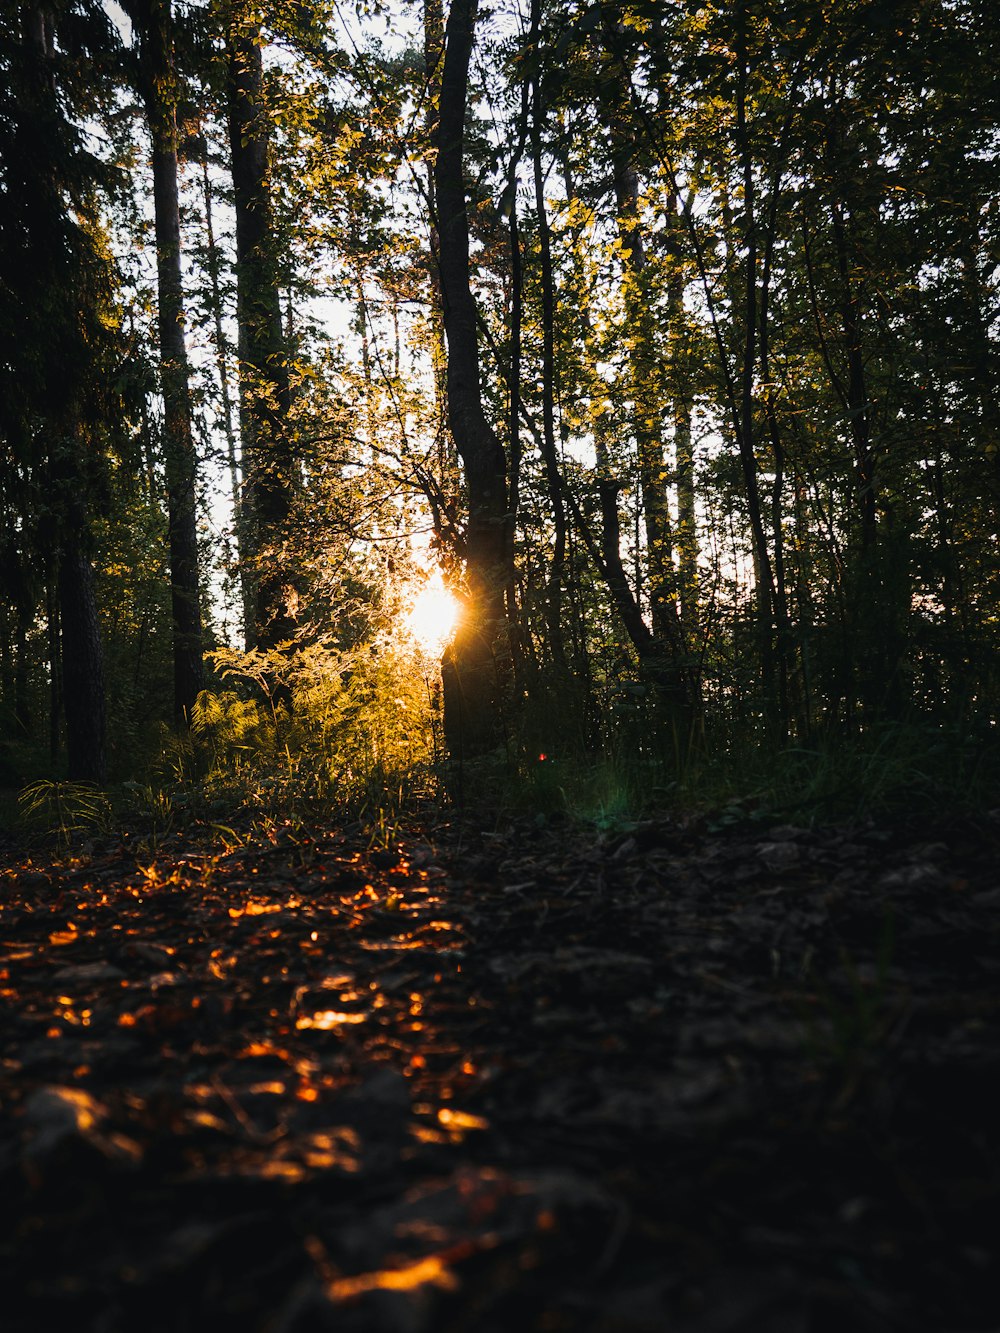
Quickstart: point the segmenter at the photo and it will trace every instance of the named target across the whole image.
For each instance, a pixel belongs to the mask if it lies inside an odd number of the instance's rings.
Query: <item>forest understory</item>
[[[1000,818],[989,815],[820,827],[652,818],[603,833],[556,818],[456,818],[379,847],[366,829],[276,827],[222,848],[186,831],[140,852],[112,837],[57,854],[7,843],[0,901],[0,975],[4,1005],[0,1174],[4,1329],[243,1333],[509,1333],[513,1330],[655,1333],[997,1330],[998,1149]]]

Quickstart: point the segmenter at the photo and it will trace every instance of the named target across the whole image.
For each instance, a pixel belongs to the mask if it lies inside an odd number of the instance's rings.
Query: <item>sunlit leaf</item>
[[[317,1012],[311,1015],[301,1015],[296,1020],[296,1028],[303,1029],[332,1030],[343,1025],[355,1025],[365,1022],[368,1017],[365,1013],[326,1010]]]
[[[405,1266],[381,1270],[338,1279],[328,1284],[328,1293],[334,1301],[349,1300],[374,1290],[408,1291],[430,1284],[445,1290],[455,1290],[458,1285],[458,1280],[445,1262],[437,1256],[429,1256]]]

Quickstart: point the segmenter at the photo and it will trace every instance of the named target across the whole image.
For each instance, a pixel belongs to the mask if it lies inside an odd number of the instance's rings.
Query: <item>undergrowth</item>
[[[375,842],[388,844],[397,836],[402,822],[438,799],[438,722],[433,678],[406,647],[384,642],[348,651],[315,644],[293,652],[216,653],[217,684],[198,697],[187,732],[162,731],[160,754],[144,773],[101,792],[85,784],[43,779],[20,791],[18,821],[22,832],[67,846],[126,831],[154,853],[175,834],[197,828],[226,842],[303,820],[327,824],[361,823]]]
[[[433,794],[437,739],[436,701],[430,680],[413,669],[412,658],[386,644],[346,653],[316,644],[290,655],[279,652],[224,653],[216,655],[222,688],[199,695],[188,734],[169,743],[164,756],[178,785],[196,785],[203,802],[211,806],[241,808],[272,817],[295,810],[330,819],[353,817],[384,826],[400,816],[408,805]]]
[[[934,817],[943,813],[981,812],[1000,804],[1000,749],[991,733],[919,723],[886,725],[859,736],[830,735],[810,745],[775,745],[752,735],[696,738],[681,755],[678,745],[633,747],[611,744],[599,755],[531,749],[508,777],[501,797],[510,808],[549,817],[559,815],[607,827],[662,811],[704,815],[713,828],[749,821],[850,822],[870,818]]]
[[[318,644],[294,652],[217,654],[217,685],[200,696],[186,734],[164,733],[160,757],[145,774],[103,792],[84,784],[38,779],[19,793],[21,829],[65,846],[127,829],[153,854],[175,835],[195,828],[225,842],[295,824],[362,825],[375,843],[390,845],[405,827],[424,828],[449,808],[448,818],[564,820],[608,831],[651,816],[694,816],[714,831],[749,822],[850,822],[864,819],[935,818],[941,814],[984,811],[1000,805],[1000,753],[991,732],[919,722],[881,726],[859,736],[829,735],[811,744],[775,745],[750,732],[674,734],[620,722],[605,729],[599,746],[550,712],[547,744],[531,726],[510,727],[505,747],[475,764],[455,765],[442,757],[434,671],[414,667],[413,654],[388,642],[347,652]]]

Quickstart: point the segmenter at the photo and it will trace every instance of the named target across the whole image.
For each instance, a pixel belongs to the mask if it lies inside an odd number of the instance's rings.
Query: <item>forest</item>
[[[1000,1065],[996,867],[1000,854],[1000,32],[989,0],[13,0],[0,11],[0,1183],[0,1268],[19,1330],[414,1333],[678,1333],[995,1330],[1000,1107],[986,1089]]]
[[[244,770],[326,795],[492,755],[521,774],[540,752],[574,769],[605,761],[639,768],[639,789],[706,761],[899,744],[947,748],[958,782],[996,723],[998,420],[997,40],[988,6],[971,4],[529,8],[440,10],[420,9],[73,4],[24,10],[3,26],[2,430],[2,700],[8,780],[146,781],[152,756],[169,748],[181,773]],[[429,589],[431,621],[452,599],[462,613],[448,642],[406,617]]]

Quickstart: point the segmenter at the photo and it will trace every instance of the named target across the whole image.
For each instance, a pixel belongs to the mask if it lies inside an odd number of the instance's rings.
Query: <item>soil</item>
[[[375,848],[367,831],[277,827],[221,848],[190,832],[135,850],[127,839],[52,854],[8,846],[0,882],[0,1187],[3,1329],[147,1333],[530,1333],[784,1333],[1000,1330],[1000,991],[1000,817],[942,818],[933,826],[795,827],[658,818],[607,833],[542,819],[446,823]]]

